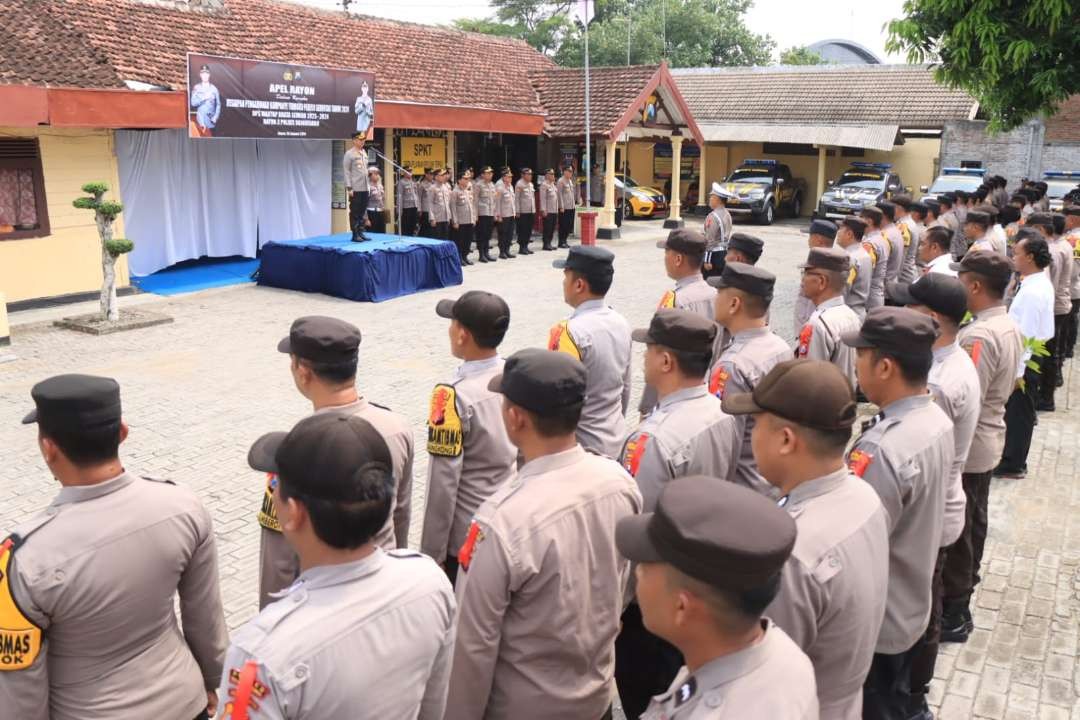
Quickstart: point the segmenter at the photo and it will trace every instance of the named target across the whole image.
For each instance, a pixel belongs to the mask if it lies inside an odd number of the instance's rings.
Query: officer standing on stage
[[[490,166],[484,166],[481,171],[481,178],[473,185],[474,203],[477,211],[476,236],[480,262],[494,262],[496,258],[490,254],[490,242],[495,225],[496,205],[496,188],[492,181],[493,171]]]
[[[474,233],[474,217],[473,194],[468,188],[468,178],[463,171],[458,178],[458,186],[451,192],[451,220],[453,239],[457,246],[461,265],[468,266],[473,264],[468,258]]]
[[[517,208],[514,188],[512,181],[512,170],[508,167],[503,167],[501,174],[501,180],[495,184],[495,221],[498,235],[499,259],[512,259],[517,257],[511,251],[517,220]]]
[[[59,375],[35,384],[30,392],[36,407],[22,422],[37,424],[37,444],[48,470],[62,488],[44,512],[18,525],[0,544],[0,704],[5,718],[24,720],[83,720],[87,718],[153,717],[199,720],[214,715],[218,702],[216,689],[228,640],[220,592],[215,536],[209,512],[191,490],[171,482],[146,479],[126,471],[117,450],[129,433],[122,417],[119,385],[112,379],[85,375]],[[182,634],[173,607],[178,593]]]
[[[663,718],[670,720],[739,720],[747,718],[768,718],[772,720],[809,720],[819,718],[814,672],[809,659],[783,630],[762,614],[780,588],[781,574],[796,539],[795,522],[770,500],[718,478],[692,476],[671,481],[663,491],[654,511],[620,521],[616,531],[616,545],[625,557],[636,563],[636,592],[645,628],[671,643],[686,657],[686,663],[666,692],[653,698],[644,719]]]
[[[349,202],[349,216],[353,242],[365,241],[364,228],[368,203],[368,158],[365,148],[366,137],[365,133],[357,132],[352,135],[353,145],[343,156],[343,168],[345,184],[350,193]]]
[[[761,473],[782,495],[781,505],[794,519],[798,531],[794,549],[783,570],[779,593],[764,612],[809,655],[814,667],[822,718],[857,720],[862,717],[862,686],[870,666],[885,610],[889,559],[888,518],[875,491],[846,468],[843,455],[856,417],[856,404],[851,383],[835,367],[820,361],[791,360],[774,367],[751,394],[726,396],[722,405],[729,414],[756,414],[752,443]]]
[[[403,169],[398,183],[396,200],[401,211],[402,234],[407,237],[415,236],[417,230],[419,206],[418,188],[413,176],[413,169],[409,167]]]
[[[385,193],[380,173],[376,167],[370,167],[369,172],[369,193],[365,227],[377,234],[385,234],[386,230],[385,199]]]
[[[858,330],[861,322],[856,314],[843,300],[843,291],[850,271],[850,256],[841,248],[812,248],[802,269],[801,292],[811,300],[815,309],[799,332],[795,354],[796,358],[829,362],[836,366],[854,388],[855,382],[855,352],[841,340],[844,334]]]
[[[927,377],[933,361],[932,346],[938,334],[933,319],[908,308],[880,307],[869,312],[859,332],[845,335],[843,340],[857,350],[856,369],[860,389],[881,411],[866,423],[847,456],[849,470],[870,484],[879,495],[888,517],[890,537],[889,579],[885,616],[864,688],[863,716],[869,720],[906,717],[911,700],[910,683],[911,663],[930,618],[932,577],[943,528],[945,488],[954,453],[953,424],[927,391]]]
[[[440,300],[436,307],[436,314],[450,320],[449,336],[451,353],[463,361],[451,382],[437,385],[433,391],[427,425],[428,480],[421,550],[443,565],[452,583],[456,578],[458,569],[457,554],[465,541],[470,521],[479,507],[515,469],[517,451],[509,441],[501,416],[502,396],[488,389],[490,379],[502,372],[504,363],[497,350],[509,326],[510,309],[501,297],[484,291],[468,291],[457,300]]]
[[[330,413],[312,416],[300,421],[289,433],[269,433],[254,443],[247,458],[252,469],[274,474],[273,498],[283,532],[291,548],[299,555],[303,571],[282,597],[235,633],[220,681],[225,720],[300,717],[328,720],[374,720],[391,716],[441,720],[445,706],[454,636],[455,599],[449,582],[431,559],[411,549],[383,551],[375,537],[388,520],[394,503],[392,453],[377,428],[356,415]]]
[[[711,187],[709,198],[710,213],[706,218],[704,225],[704,233],[707,245],[705,259],[703,265],[703,276],[708,277],[719,276],[723,270],[724,258],[727,251],[727,245],[732,233],[732,218],[726,207],[726,197],[719,184],[714,182]]]
[[[603,302],[613,280],[614,255],[609,250],[594,246],[576,246],[570,249],[567,258],[553,261],[553,267],[563,270],[563,300],[574,309],[570,318],[555,325],[549,333],[547,349],[566,353],[583,363],[586,369],[588,386],[587,397],[577,428],[577,437],[583,447],[611,458],[616,457],[626,436],[624,416],[629,403],[631,388],[631,345],[630,328],[625,318]]]
[[[575,440],[575,428],[586,401],[586,368],[566,354],[528,348],[508,357],[502,373],[492,378],[488,388],[503,395],[502,417],[510,440],[518,449],[524,462],[477,511],[459,556],[460,572],[457,585],[459,608],[446,720],[519,718],[525,710],[551,718],[601,718],[609,708],[614,690],[614,645],[630,572],[629,564],[614,547],[615,525],[641,511],[641,496],[631,477],[615,461],[586,452]]]
[[[418,234],[422,237],[431,237],[430,212],[430,206],[431,192],[434,182],[433,174],[431,168],[424,168],[424,174],[417,188],[419,205],[418,224]]]
[[[551,251],[555,249],[553,242],[556,225],[559,218],[559,192],[555,178],[555,171],[550,168],[545,171],[545,176],[540,185],[540,205],[539,209],[542,220],[542,226],[543,250]]]
[[[866,308],[867,312],[884,305],[885,293],[885,286],[888,278],[889,258],[892,251],[892,246],[882,233],[881,228],[884,218],[883,212],[879,208],[872,206],[866,206],[860,213],[860,217],[866,224],[862,245],[870,256],[872,263],[872,271],[870,289],[866,302]]]
[[[451,203],[450,198],[451,191],[448,184],[449,171],[444,168],[437,171],[435,177],[435,183],[430,190],[429,210],[430,214],[429,224],[433,231],[433,238],[444,240],[450,240]]]
[[[813,219],[810,224],[808,242],[809,248],[829,248],[833,246],[838,227],[829,220]],[[797,330],[805,325],[814,311],[814,303],[800,291],[796,298],[794,309],[794,328]]]
[[[517,228],[517,240],[519,248],[519,254],[524,255],[535,254],[528,247],[531,238],[536,209],[536,189],[533,183],[533,174],[531,168],[522,168],[521,176],[515,185],[515,199],[518,213]]]
[[[278,343],[279,352],[290,354],[292,378],[299,392],[311,402],[314,415],[331,413],[359,416],[374,426],[390,448],[393,460],[394,498],[390,515],[375,538],[385,550],[407,547],[411,510],[414,447],[411,429],[405,418],[369,401],[357,392],[356,373],[361,336],[358,328],[344,321],[324,316],[305,316],[293,321],[288,337]],[[271,476],[268,480],[258,520],[262,528],[260,551],[260,610],[276,599],[271,595],[291,586],[300,572],[297,555],[284,538],[276,511],[273,489],[275,478]]]
[[[568,165],[563,168],[562,176],[557,183],[559,216],[558,217],[558,248],[569,248],[567,240],[573,230],[576,210],[578,202],[578,190],[575,179],[573,166]]]

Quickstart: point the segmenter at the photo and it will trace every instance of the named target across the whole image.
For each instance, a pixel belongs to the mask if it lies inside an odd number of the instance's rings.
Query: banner
[[[371,72],[248,60],[226,57],[188,53],[189,98],[188,119],[189,136],[193,138],[279,138],[338,139],[350,137],[356,131],[372,136],[374,125],[375,78]]]
[[[413,168],[414,174],[422,174],[424,168],[439,168],[446,167],[446,137],[420,137],[409,135],[404,135],[399,137],[400,151],[400,165]]]

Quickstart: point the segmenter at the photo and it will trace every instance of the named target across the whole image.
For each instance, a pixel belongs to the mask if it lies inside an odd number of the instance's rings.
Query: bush
[[[87,183],[82,186],[82,191],[92,195],[99,196],[108,191],[108,186],[106,183],[98,181],[99,182],[91,182]]]
[[[111,220],[121,213],[123,208],[121,203],[105,201],[99,204],[96,209],[101,215],[110,220]]]
[[[131,240],[124,238],[116,238],[105,242],[105,250],[114,258],[132,251],[134,246]]]

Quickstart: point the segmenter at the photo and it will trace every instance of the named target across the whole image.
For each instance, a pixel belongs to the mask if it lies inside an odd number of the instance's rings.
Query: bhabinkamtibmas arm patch
[[[0,672],[21,670],[30,667],[40,654],[42,643],[42,630],[25,615],[16,604],[10,588],[9,573],[15,540],[9,537],[0,544]]]
[[[565,353],[573,357],[578,360],[582,360],[580,350],[570,334],[567,321],[563,321],[552,327],[549,335],[548,350]]]
[[[452,386],[439,384],[435,388],[432,395],[428,423],[428,439],[427,448],[430,455],[453,457],[461,455],[463,448],[463,438],[462,421],[456,405],[456,391]]]
[[[277,482],[276,474],[270,473],[267,476],[267,482],[261,508],[258,514],[258,522],[265,528],[277,532],[281,532],[281,527],[276,514],[276,509],[272,494]]]

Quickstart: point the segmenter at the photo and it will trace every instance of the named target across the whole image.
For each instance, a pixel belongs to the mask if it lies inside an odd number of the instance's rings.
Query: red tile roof
[[[527,75],[530,70],[554,67],[553,61],[521,41],[424,25],[345,15],[277,0],[218,0],[219,9],[206,2],[119,0],[4,0],[5,31],[0,36],[0,83],[104,88],[124,87],[123,80],[133,80],[180,90],[186,85],[186,53],[195,52],[314,65],[365,69],[376,73],[377,97],[387,100],[496,109],[538,114],[544,113]]]
[[[639,96],[659,69],[658,65],[590,68],[590,109],[591,131],[595,134],[608,134]],[[579,68],[547,68],[530,71],[529,76],[543,106],[547,112],[545,133],[555,138],[584,135],[584,70]]]

